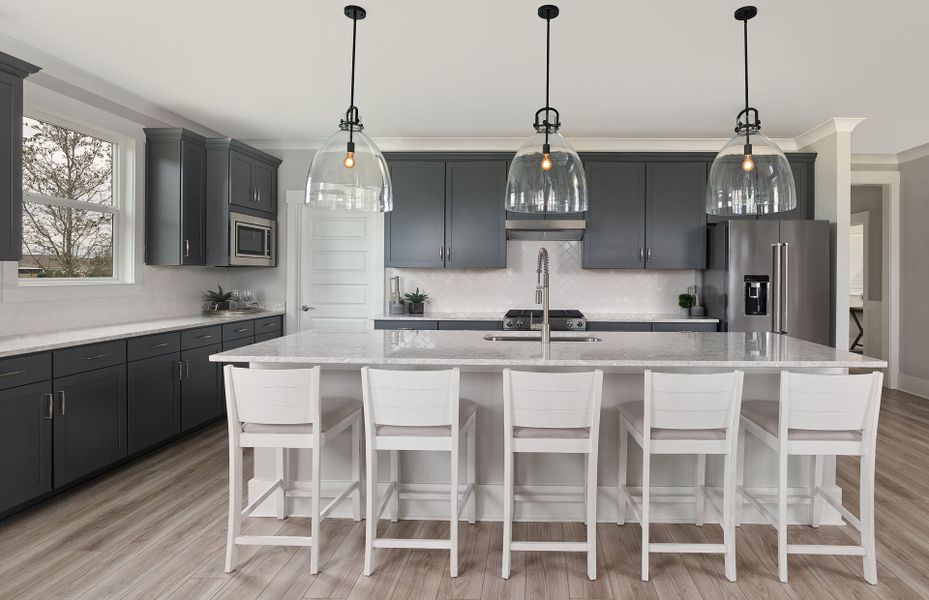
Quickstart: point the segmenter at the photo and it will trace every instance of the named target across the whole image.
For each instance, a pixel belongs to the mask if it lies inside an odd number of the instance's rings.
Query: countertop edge
[[[645,323],[719,323],[719,319],[711,317],[682,317],[672,314],[596,313],[585,315],[587,322]],[[503,313],[452,313],[437,313],[418,315],[405,314],[401,315],[379,315],[371,318],[376,321],[504,321]]]

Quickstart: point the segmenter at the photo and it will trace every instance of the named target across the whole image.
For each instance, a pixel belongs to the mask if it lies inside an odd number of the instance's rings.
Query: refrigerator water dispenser
[[[746,275],[744,278],[744,312],[746,316],[764,316],[768,314],[768,305],[769,279],[768,275]]]

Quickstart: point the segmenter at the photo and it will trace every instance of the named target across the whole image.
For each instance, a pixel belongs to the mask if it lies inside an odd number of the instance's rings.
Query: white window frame
[[[137,154],[141,145],[135,137],[107,129],[95,124],[47,110],[42,107],[26,105],[23,116],[69,129],[110,142],[114,145],[113,166],[113,202],[111,206],[99,205],[88,207],[88,203],[33,194],[24,190],[23,201],[37,201],[48,204],[94,210],[114,214],[113,253],[113,276],[82,278],[18,278],[19,261],[0,262],[2,285],[2,302],[10,302],[96,298],[139,295],[142,291],[138,278],[136,240],[140,233],[136,229],[141,220],[137,215],[138,193],[136,180]]]

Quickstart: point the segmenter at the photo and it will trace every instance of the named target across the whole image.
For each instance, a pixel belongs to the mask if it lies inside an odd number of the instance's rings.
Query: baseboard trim
[[[919,396],[923,398],[929,399],[929,380],[924,379],[904,374],[905,373],[898,373],[898,389],[907,393]]]

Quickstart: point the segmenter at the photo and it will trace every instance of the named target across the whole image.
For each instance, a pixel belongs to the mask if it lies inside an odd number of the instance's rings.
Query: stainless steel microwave
[[[235,266],[276,266],[276,221],[239,213],[231,212],[229,221],[230,233],[230,254],[228,264]]]

